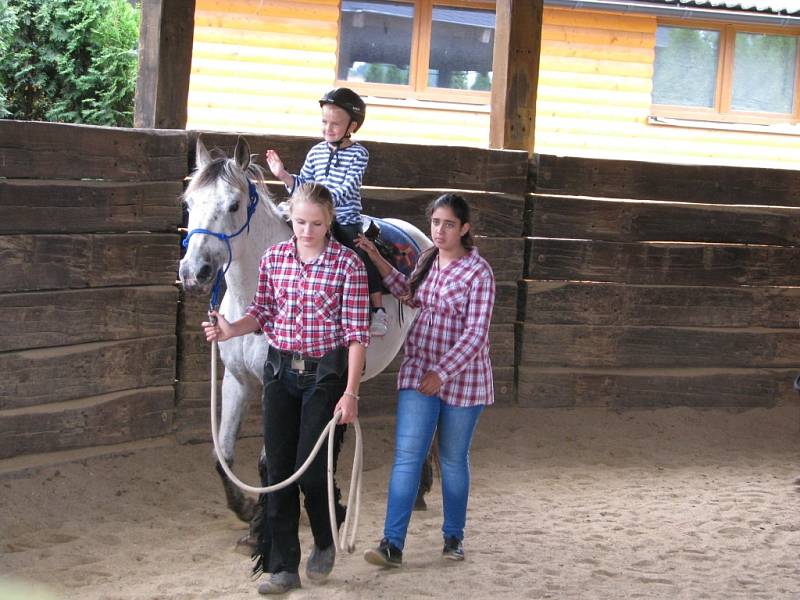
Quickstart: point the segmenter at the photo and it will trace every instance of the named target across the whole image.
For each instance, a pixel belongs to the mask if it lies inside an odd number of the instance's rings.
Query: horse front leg
[[[219,442],[223,457],[229,467],[233,468],[235,453],[235,446],[248,405],[250,396],[257,394],[256,385],[238,379],[227,368],[223,378],[222,389],[222,400],[221,417],[219,431]],[[245,495],[226,475],[217,457],[216,469],[221,478],[228,506],[237,516],[240,520],[249,523],[253,517],[255,510],[255,501],[250,497]]]

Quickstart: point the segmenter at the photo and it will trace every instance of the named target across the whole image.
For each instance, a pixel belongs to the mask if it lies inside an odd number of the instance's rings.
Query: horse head
[[[263,183],[265,179],[263,168],[251,162],[250,148],[246,140],[240,137],[237,142],[233,157],[210,154],[199,137],[196,146],[196,170],[182,198],[188,210],[188,234],[184,242],[186,253],[180,262],[179,277],[185,290],[207,293],[232,264],[240,258],[247,244],[242,239],[247,238],[261,197],[265,197],[264,208],[260,213],[269,215],[277,224],[280,220]]]

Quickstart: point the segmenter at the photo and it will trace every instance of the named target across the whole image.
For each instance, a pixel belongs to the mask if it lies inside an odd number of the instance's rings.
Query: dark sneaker
[[[306,564],[306,575],[308,579],[316,583],[324,581],[332,571],[334,565],[336,553],[336,548],[335,544],[331,544],[326,550],[320,550],[315,544]]]
[[[276,595],[285,593],[291,590],[300,588],[301,584],[299,574],[283,571],[271,574],[269,580],[259,585],[258,590],[258,594],[271,595]]]
[[[392,567],[396,568],[401,566],[402,562],[402,551],[388,541],[388,539],[383,538],[377,548],[368,550],[364,553],[364,559],[369,563],[377,566]]]
[[[449,559],[449,560],[460,561],[464,560],[465,556],[462,541],[454,537],[446,537],[444,543],[443,552],[442,550],[443,557]]]

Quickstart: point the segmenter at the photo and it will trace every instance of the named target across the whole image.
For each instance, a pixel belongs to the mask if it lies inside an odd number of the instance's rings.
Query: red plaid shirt
[[[274,245],[267,250],[260,262],[257,291],[252,302],[246,309],[246,314],[256,319],[271,345],[282,351],[301,352],[304,356],[319,357],[336,348],[348,346],[353,340],[367,346],[369,342],[370,308],[366,272],[362,260],[352,251],[331,238],[320,256],[307,264],[299,261],[294,238]]]
[[[402,362],[398,379],[398,389],[416,389],[426,371],[434,371],[443,382],[438,395],[446,404],[463,407],[494,403],[492,369],[490,360],[488,335],[495,295],[495,286],[493,272],[487,262],[479,256],[477,249],[472,249],[469,253],[439,271],[437,260],[415,294],[410,305],[421,309],[405,341],[405,356]],[[408,279],[396,270],[383,280],[395,297],[402,297],[409,292]]]

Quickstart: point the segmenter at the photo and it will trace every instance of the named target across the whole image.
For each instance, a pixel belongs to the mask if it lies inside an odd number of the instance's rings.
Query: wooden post
[[[496,24],[493,61],[493,76],[491,97],[490,148],[524,150],[532,155],[534,147],[536,106],[542,26],[543,0],[496,0]]]
[[[135,102],[134,127],[141,128],[185,129],[187,120],[187,108],[192,52],[195,6],[195,0],[143,0],[142,5],[139,45],[139,60]]]

